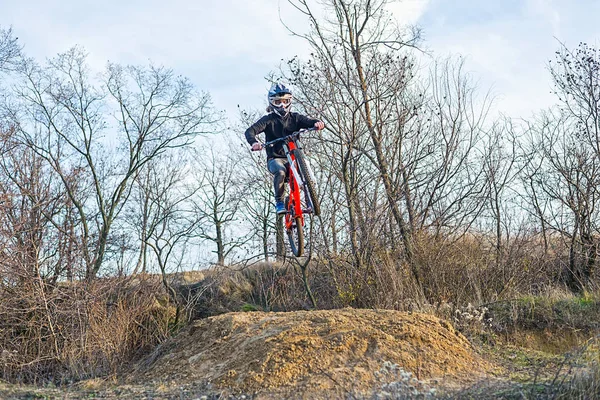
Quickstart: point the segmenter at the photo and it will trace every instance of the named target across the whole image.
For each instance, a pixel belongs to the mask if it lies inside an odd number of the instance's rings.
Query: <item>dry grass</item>
[[[50,285],[39,282],[0,288],[1,303],[0,318],[1,378],[9,381],[41,383],[49,381],[56,383],[68,382],[115,373],[123,367],[145,353],[169,335],[175,310],[162,301],[164,291],[156,280],[105,279],[86,284],[82,282],[70,284]]]
[[[577,330],[586,334],[598,328],[596,321],[600,321],[597,290],[575,296],[566,289],[561,277],[561,253],[555,249],[551,257],[535,253],[533,241],[522,240],[512,244],[500,263],[480,239],[466,237],[452,241],[421,238],[416,246],[414,266],[408,265],[401,254],[374,243],[367,255],[358,262],[354,255],[338,254],[334,257],[315,257],[307,267],[309,284],[320,310],[346,307],[429,312],[449,320],[462,332],[474,339],[500,334],[505,340],[532,341],[532,336],[517,336],[525,330],[543,332],[536,339],[542,349],[545,332],[550,332],[549,341]],[[126,279],[105,279],[67,284],[49,282],[32,275],[24,275],[0,284],[0,305],[0,379],[16,382],[67,382],[113,374],[169,336],[177,327],[173,326],[175,311],[159,280],[151,277],[138,277]],[[178,304],[185,313],[182,321],[240,311],[293,311],[313,308],[297,264],[287,263],[264,263],[242,268],[220,268],[170,277],[178,293]]]

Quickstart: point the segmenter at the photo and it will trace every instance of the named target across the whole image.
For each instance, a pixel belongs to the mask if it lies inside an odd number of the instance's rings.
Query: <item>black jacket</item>
[[[267,114],[261,118],[245,131],[245,136],[249,144],[251,145],[257,142],[256,135],[262,132],[265,132],[265,141],[268,142],[288,135],[300,129],[305,129],[313,127],[318,120],[309,118],[303,115],[293,112],[289,112],[286,116],[282,117],[274,113]],[[278,143],[274,145],[266,148],[268,159],[277,158],[286,158],[282,143]]]

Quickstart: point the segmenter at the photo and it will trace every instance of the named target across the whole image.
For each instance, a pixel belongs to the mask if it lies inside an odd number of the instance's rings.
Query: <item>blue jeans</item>
[[[269,160],[267,166],[269,171],[274,177],[274,186],[275,202],[284,201],[284,189],[285,181],[287,170],[288,163],[287,159],[283,158],[274,158]]]

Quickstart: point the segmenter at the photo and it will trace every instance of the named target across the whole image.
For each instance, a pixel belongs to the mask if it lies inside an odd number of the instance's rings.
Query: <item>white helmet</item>
[[[291,108],[292,98],[292,94],[291,90],[281,83],[277,83],[272,85],[268,93],[268,101],[270,106],[274,112],[281,116],[284,116],[288,114]]]

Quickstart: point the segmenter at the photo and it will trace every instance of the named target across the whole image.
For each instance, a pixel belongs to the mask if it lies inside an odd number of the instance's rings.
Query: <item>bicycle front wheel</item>
[[[318,199],[316,188],[316,183],[314,179],[309,166],[304,157],[303,153],[298,149],[294,149],[294,155],[296,160],[305,185],[305,193],[307,192],[313,212],[315,216],[320,216],[320,205]]]
[[[288,238],[292,252],[294,256],[299,257],[303,255],[304,249],[304,235],[302,221],[301,217],[296,217],[290,228],[287,231]]]

